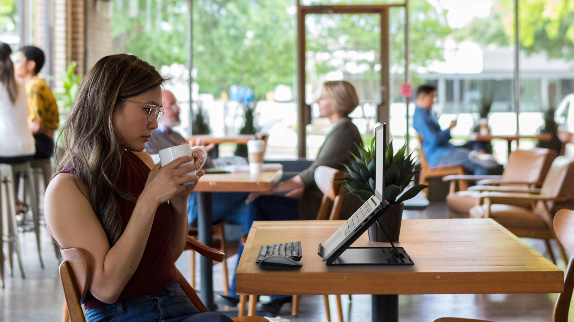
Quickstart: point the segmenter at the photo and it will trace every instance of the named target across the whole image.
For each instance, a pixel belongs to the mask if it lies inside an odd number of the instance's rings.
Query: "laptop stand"
[[[396,247],[390,239],[387,233],[378,220],[381,216],[376,216],[375,222],[382,231],[391,245],[391,247],[347,247],[344,251],[327,262],[327,266],[334,265],[414,265],[414,263],[406,252],[403,247]],[[386,207],[382,210],[382,213],[386,212]]]

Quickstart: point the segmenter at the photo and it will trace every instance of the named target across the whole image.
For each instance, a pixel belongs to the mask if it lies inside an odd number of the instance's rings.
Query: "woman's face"
[[[336,113],[335,107],[335,103],[332,97],[330,97],[323,87],[320,96],[317,102],[319,106],[319,117],[329,117],[334,114]]]
[[[151,116],[148,112],[151,105],[155,105],[161,108],[162,100],[162,94],[160,86],[137,96],[132,97],[119,103],[121,105],[112,113],[112,124],[114,129],[119,136],[123,143],[125,148],[132,151],[143,151],[145,147],[145,143],[150,139],[152,130],[158,128],[158,122],[152,110]]]

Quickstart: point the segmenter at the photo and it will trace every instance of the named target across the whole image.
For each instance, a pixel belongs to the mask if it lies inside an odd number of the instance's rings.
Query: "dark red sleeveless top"
[[[134,274],[128,282],[116,302],[126,301],[161,290],[177,282],[178,279],[171,247],[171,243],[174,226],[174,220],[171,208],[166,202],[158,207],[142,258]],[[131,152],[125,151],[122,156],[122,163],[119,177],[116,182],[116,186],[121,190],[137,197],[142,193],[150,171],[149,167],[137,156]],[[136,204],[116,197],[116,203],[123,220],[123,229],[125,230]],[[96,308],[107,304],[98,300],[88,293],[84,305],[86,309]],[[62,172],[73,173],[73,170]]]

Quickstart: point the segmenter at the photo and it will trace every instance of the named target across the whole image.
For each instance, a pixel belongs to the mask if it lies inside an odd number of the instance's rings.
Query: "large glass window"
[[[12,50],[17,50],[20,46],[20,35],[19,31],[22,27],[18,15],[18,0],[7,0],[1,2],[0,9],[0,41],[4,42],[10,45],[14,49]]]

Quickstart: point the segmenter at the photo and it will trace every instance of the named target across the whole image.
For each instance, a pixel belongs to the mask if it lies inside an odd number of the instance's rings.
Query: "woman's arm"
[[[186,240],[188,235],[187,201],[190,193],[194,190],[195,185],[189,186],[179,194],[170,199],[170,204],[174,217],[174,231],[173,231],[171,244],[172,250],[172,254],[174,261],[178,259],[185,247]],[[140,152],[133,152],[148,165],[148,167],[153,168],[154,163],[149,153],[144,151]],[[202,159],[204,156],[198,151],[193,155],[197,168],[201,165]],[[203,169],[197,173],[199,179],[204,173]]]
[[[53,236],[63,248],[72,247],[85,249],[90,257],[89,261],[92,265],[92,283],[89,291],[101,301],[107,303],[114,303],[135,271],[141,259],[158,204],[153,199],[142,194],[139,198],[131,218],[124,232],[115,245],[111,249],[106,235],[101,224],[93,210],[87,197],[88,191],[86,185],[81,181],[77,187],[77,181],[72,174],[59,174],[51,182],[46,192],[45,202],[47,226]]]
[[[89,291],[98,299],[106,303],[114,303],[137,268],[142,257],[158,205],[166,201],[184,190],[182,183],[197,181],[197,176],[180,176],[196,169],[196,165],[187,165],[179,169],[175,168],[185,162],[191,161],[191,157],[183,157],[162,168],[157,164],[151,171],[143,191],[138,198],[132,215],[124,231],[116,243],[111,247],[101,224],[94,211],[88,199],[89,193],[88,187],[71,174],[59,174],[51,182],[46,192],[45,201],[46,222],[49,230],[62,248],[70,247],[81,248],[87,251],[92,273],[92,283]]]
[[[187,212],[187,204],[189,196],[195,187],[197,181],[192,185],[188,186],[180,193],[170,199],[170,203],[174,216],[174,230],[172,236],[172,251],[173,259],[176,260],[180,257],[185,247],[189,229],[189,226]],[[202,156],[200,151],[195,151],[193,155],[196,168],[200,168],[203,158],[208,156]],[[197,171],[197,180],[203,176],[204,170]]]

